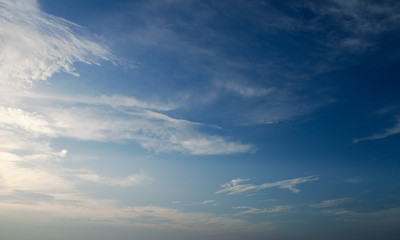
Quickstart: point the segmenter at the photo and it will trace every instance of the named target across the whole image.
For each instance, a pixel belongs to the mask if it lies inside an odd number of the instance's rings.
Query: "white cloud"
[[[40,154],[21,156],[13,153],[0,151],[0,157],[1,161],[0,166],[0,193],[9,193],[16,190],[23,191],[32,191],[48,193],[55,192],[70,192],[75,191],[75,184],[63,175],[63,169],[58,166],[55,160],[59,153],[47,154],[44,153]]]
[[[295,187],[296,185],[307,182],[318,180],[318,178],[313,176],[309,176],[307,177],[297,178],[286,180],[279,181],[271,183],[265,183],[260,185],[244,184],[238,184],[241,182],[247,181],[250,179],[241,179],[239,178],[232,180],[228,183],[221,185],[222,189],[216,192],[217,194],[222,193],[227,193],[228,195],[244,193],[244,192],[255,191],[270,188],[274,188],[274,187],[287,189],[294,193],[297,193],[301,191]]]
[[[21,109],[17,108],[13,108],[0,106],[0,117],[1,115],[0,124],[1,129],[10,129],[14,131],[18,131],[22,130],[26,132],[26,134],[31,135],[34,137],[38,137],[41,135],[50,136],[54,136],[54,132],[53,132],[49,123],[44,116],[34,112],[33,113],[25,111]]]
[[[169,152],[174,151],[187,153],[195,155],[220,154],[227,154],[247,152],[254,150],[254,146],[229,141],[222,137],[200,133],[196,127],[202,124],[190,122],[185,120],[175,119],[163,114],[147,110],[140,109],[126,113],[115,110],[107,110],[91,106],[85,107],[58,108],[50,107],[44,107],[40,110],[46,114],[48,121],[46,124],[54,135],[51,137],[64,137],[84,140],[103,141],[110,141],[133,140],[138,142],[145,148],[157,152]],[[37,134],[42,132],[36,131]]]
[[[19,132],[14,130],[4,129],[0,129],[0,150],[12,152],[17,151],[26,151],[34,153],[45,153],[47,154],[53,151],[47,138],[34,138],[31,134],[27,134],[24,132]]]
[[[73,169],[65,168],[60,160],[66,156],[67,150],[64,149],[58,152],[42,152],[29,155],[20,155],[0,150],[0,194],[9,194],[15,191],[25,191],[38,192],[46,194],[62,193],[77,194],[78,192],[79,179],[110,186],[128,187],[140,184],[145,184],[151,182],[152,178],[142,172],[130,175],[124,178],[111,178],[100,175],[90,170],[84,169]]]
[[[23,88],[30,87],[34,85],[39,81],[45,80],[56,72],[63,71],[75,74],[72,66],[73,62],[84,62],[90,64],[97,63],[97,59],[104,59],[111,60],[111,55],[107,48],[92,41],[86,36],[76,34],[76,30],[83,32],[80,27],[63,19],[52,16],[42,12],[38,8],[36,1],[12,0],[14,1],[2,0],[0,6],[0,60],[2,63],[0,66],[0,82],[1,86]]]
[[[289,206],[276,206],[272,208],[257,208],[245,206],[242,206],[238,207],[233,207],[236,209],[247,209],[238,213],[241,215],[246,214],[270,214],[284,212],[289,210],[293,207]]]
[[[342,204],[354,200],[351,198],[340,198],[338,199],[334,199],[321,201],[320,203],[314,204],[309,205],[314,208],[323,208],[334,207]]]
[[[399,118],[398,116],[396,125],[394,127],[386,129],[386,130],[380,133],[372,135],[367,137],[354,139],[353,142],[353,143],[357,143],[361,141],[370,140],[376,140],[385,138],[400,133],[400,116]]]

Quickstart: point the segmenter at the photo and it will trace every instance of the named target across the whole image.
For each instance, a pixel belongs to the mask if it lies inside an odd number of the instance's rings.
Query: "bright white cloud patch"
[[[62,71],[73,73],[74,70],[72,64],[77,61],[91,64],[97,62],[97,59],[111,59],[110,54],[107,49],[84,36],[75,34],[74,29],[81,30],[79,26],[60,18],[49,15],[39,10],[36,1],[28,1],[18,0],[12,1],[2,0],[0,6],[0,58],[1,62],[0,69],[0,82],[2,86],[15,87],[28,87],[32,86],[39,81],[45,80],[55,72]]]
[[[17,108],[7,108],[0,105],[0,115],[1,117],[0,122],[0,126],[5,129],[10,129],[18,132],[23,131],[28,135],[35,137],[39,137],[41,135],[50,136],[54,136],[54,133],[51,128],[49,123],[45,117],[34,112],[33,113],[24,111],[24,110]]]
[[[123,178],[111,178],[103,176],[87,169],[69,169],[62,166],[60,159],[66,156],[67,150],[64,149],[59,152],[52,152],[27,155],[23,156],[8,152],[0,151],[0,157],[1,161],[0,166],[0,195],[6,196],[11,194],[16,191],[27,191],[45,193],[49,194],[60,193],[78,194],[78,187],[80,180],[82,180],[110,186],[128,187],[140,184],[148,184],[152,179],[144,173],[133,174]]]
[[[0,194],[4,194],[8,195],[14,191],[32,191],[48,193],[57,192],[70,192],[74,190],[74,183],[65,177],[63,170],[56,162],[56,156],[60,153],[46,154],[44,153],[24,156],[2,151],[0,149],[0,157],[1,161],[0,166],[0,176],[1,180],[0,187]]]
[[[72,176],[91,182],[112,186],[128,187],[131,186],[148,182],[150,182],[152,179],[145,174],[143,173],[136,174],[134,175],[130,175],[123,179],[117,179],[105,177],[86,169],[83,169],[79,170],[67,170],[68,174]]]

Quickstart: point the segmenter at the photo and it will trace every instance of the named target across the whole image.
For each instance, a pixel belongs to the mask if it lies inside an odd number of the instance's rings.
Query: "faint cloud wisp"
[[[269,183],[265,183],[260,185],[246,184],[241,184],[239,183],[249,181],[249,179],[239,179],[241,178],[234,179],[227,183],[221,185],[222,189],[216,192],[217,194],[222,193],[226,193],[229,195],[239,194],[251,191],[256,191],[269,188],[280,188],[287,189],[294,193],[300,192],[300,190],[296,188],[295,189],[296,185],[307,182],[318,180],[318,178],[313,176],[309,176],[307,177],[297,178]]]

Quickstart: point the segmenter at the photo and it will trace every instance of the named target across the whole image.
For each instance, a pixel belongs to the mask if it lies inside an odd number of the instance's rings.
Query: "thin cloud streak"
[[[293,207],[291,206],[276,206],[272,208],[257,208],[245,206],[241,206],[237,207],[233,207],[236,209],[246,209],[238,213],[239,215],[252,214],[274,214],[288,211],[289,210]]]
[[[325,208],[334,207],[338,206],[342,204],[354,200],[351,198],[340,198],[336,199],[333,199],[321,201],[320,203],[314,204],[310,204],[310,207],[317,208]]]
[[[67,104],[71,105],[78,104],[82,104],[98,106],[109,106],[116,109],[132,108],[137,109],[146,109],[156,111],[170,111],[176,109],[178,106],[172,104],[158,103],[151,103],[137,99],[131,96],[115,95],[104,95],[104,94],[97,96],[73,95],[59,94],[55,95],[51,93],[39,93],[33,92],[29,93],[18,92],[7,94],[12,97],[17,98],[21,101],[35,101],[41,104],[45,104],[50,101],[53,105],[58,103],[63,104]]]
[[[363,141],[370,140],[374,140],[383,139],[393,135],[395,135],[400,133],[400,116],[399,118],[398,116],[396,125],[393,127],[385,130],[384,132],[372,135],[367,137],[354,139],[353,142],[353,143],[357,143]]]
[[[244,184],[238,184],[241,182],[245,182],[250,180],[248,179],[242,179],[238,178],[232,180],[228,183],[221,185],[222,189],[216,192],[218,194],[223,193],[227,193],[228,195],[232,195],[239,194],[251,191],[256,191],[269,188],[280,188],[287,189],[294,193],[300,192],[300,190],[296,188],[295,189],[296,185],[307,182],[318,180],[318,178],[313,176],[309,176],[307,177],[297,178],[286,180],[279,181],[271,183],[265,183],[260,185]]]

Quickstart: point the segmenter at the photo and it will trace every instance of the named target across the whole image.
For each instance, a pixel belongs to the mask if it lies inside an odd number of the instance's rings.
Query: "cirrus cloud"
[[[249,179],[239,179],[241,178],[234,179],[227,183],[221,185],[222,189],[216,192],[217,194],[222,193],[226,193],[229,195],[239,194],[251,191],[256,191],[269,188],[280,188],[287,189],[294,193],[300,192],[300,190],[296,188],[295,189],[296,185],[307,182],[318,180],[318,178],[313,176],[307,176],[309,177],[304,177],[285,180],[269,183],[265,183],[260,185],[246,184],[239,184],[242,182],[249,181]]]

